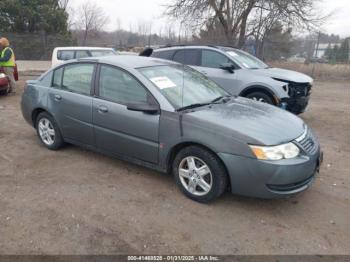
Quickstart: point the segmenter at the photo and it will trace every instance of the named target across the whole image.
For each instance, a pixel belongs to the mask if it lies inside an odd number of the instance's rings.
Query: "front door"
[[[237,72],[231,73],[227,71],[220,68],[220,65],[227,63],[232,63],[232,61],[228,58],[222,54],[218,52],[210,50],[202,50],[200,66],[192,66],[193,68],[202,73],[215,82],[229,93],[232,95],[238,95],[240,90],[239,87],[241,84],[237,77]]]
[[[92,122],[92,100],[91,91],[95,65],[91,63],[76,63],[67,65],[55,70],[53,74],[53,79],[52,86],[50,89],[48,99],[48,105],[56,121],[57,121],[63,136],[67,140],[71,140],[78,143],[92,146],[94,142]]]
[[[96,144],[100,149],[114,154],[121,155],[152,163],[158,163],[159,139],[159,115],[150,114],[128,110],[126,104],[131,103],[155,103],[154,99],[141,83],[127,72],[121,69],[114,67],[101,64],[99,72],[99,85],[97,97],[93,98],[93,121],[95,134]]]

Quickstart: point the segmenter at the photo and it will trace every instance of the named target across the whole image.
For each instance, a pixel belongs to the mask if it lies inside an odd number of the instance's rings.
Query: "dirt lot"
[[[20,111],[20,91],[16,96],[0,97],[0,254],[128,254],[132,253],[163,254],[317,254],[350,254],[350,159],[346,159],[350,153],[350,82],[318,82],[315,87],[310,108],[302,117],[315,131],[319,137],[325,153],[325,161],[321,172],[312,188],[298,196],[287,199],[266,201],[235,196],[228,193],[217,201],[209,205],[198,204],[186,198],[177,190],[172,177],[71,146],[57,152],[50,152],[40,145],[33,129],[23,121]]]

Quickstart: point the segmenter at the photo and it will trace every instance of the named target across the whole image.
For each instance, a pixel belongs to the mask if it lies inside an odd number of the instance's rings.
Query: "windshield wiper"
[[[226,103],[228,101],[223,99],[226,98],[232,97],[228,95],[226,95],[226,96],[222,96],[218,97],[211,101],[206,103],[197,103],[182,107],[179,108],[175,111],[183,111],[185,110],[199,107],[213,104],[217,104],[220,102],[218,101]]]
[[[215,103],[220,101],[222,102],[226,102],[228,101],[223,99],[225,98],[229,98],[231,96],[227,95],[225,96],[220,96],[211,101],[210,103]]]
[[[195,108],[203,106],[209,105],[212,103],[194,103],[196,104],[192,104],[187,106],[181,107],[176,110],[176,111],[180,112],[178,111],[183,111],[189,109]]]

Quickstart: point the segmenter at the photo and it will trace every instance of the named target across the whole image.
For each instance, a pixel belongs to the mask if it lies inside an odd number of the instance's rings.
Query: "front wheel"
[[[173,164],[173,172],[177,185],[185,195],[191,199],[199,202],[206,203],[214,200],[221,196],[227,188],[228,181],[225,168],[216,155],[205,149],[198,146],[191,146],[183,149],[177,154]]]
[[[269,104],[274,105],[273,99],[268,95],[262,92],[258,92],[260,91],[256,92],[253,92],[247,95],[246,98],[247,98],[257,101]]]

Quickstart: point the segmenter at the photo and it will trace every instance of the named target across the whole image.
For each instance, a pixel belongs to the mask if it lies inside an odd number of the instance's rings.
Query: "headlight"
[[[5,78],[7,76],[3,73],[0,73],[0,78]]]
[[[257,158],[261,160],[274,160],[289,159],[294,158],[298,156],[300,152],[299,148],[294,144],[292,143],[288,143],[283,145],[275,146],[256,146],[250,145],[250,147]]]

